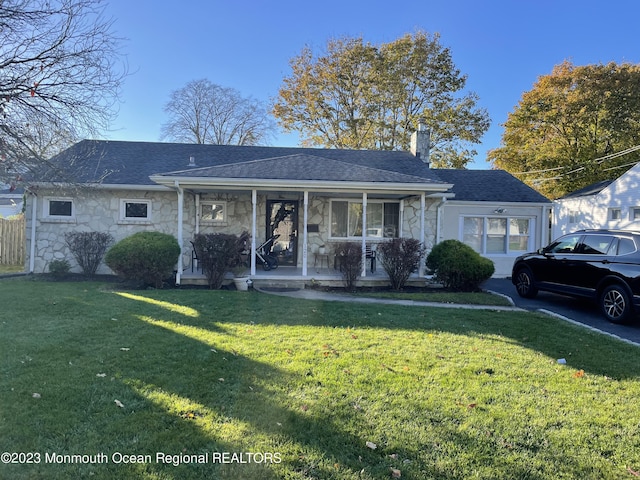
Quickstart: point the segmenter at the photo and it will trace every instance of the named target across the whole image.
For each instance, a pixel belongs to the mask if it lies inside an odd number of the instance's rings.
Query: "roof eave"
[[[453,184],[429,183],[360,182],[300,180],[278,179],[263,179],[257,180],[242,178],[221,178],[183,177],[159,175],[153,175],[148,178],[157,183],[169,187],[174,187],[178,183],[181,187],[217,188],[227,188],[251,190],[273,189],[291,191],[297,191],[306,189],[320,192],[337,191],[346,191],[397,192],[446,192],[452,188]]]

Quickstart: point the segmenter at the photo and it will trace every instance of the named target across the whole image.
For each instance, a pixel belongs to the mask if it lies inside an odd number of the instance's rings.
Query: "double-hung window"
[[[365,238],[396,238],[399,232],[400,211],[398,202],[389,202],[370,200],[367,202],[366,231]],[[341,200],[332,200],[331,205],[331,238],[345,238],[362,237],[363,217],[363,205],[361,201]]]
[[[520,253],[531,250],[532,232],[533,219],[522,217],[500,217],[471,216],[462,218],[461,225],[461,241],[470,246],[477,252],[483,254],[497,254]]]

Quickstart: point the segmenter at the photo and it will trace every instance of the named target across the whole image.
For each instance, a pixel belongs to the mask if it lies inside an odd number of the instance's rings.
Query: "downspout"
[[[183,221],[184,211],[183,213],[184,205],[184,191],[180,185],[177,179],[174,184],[176,189],[178,193],[178,220],[177,237],[178,243],[180,247],[180,254],[178,260],[177,270],[176,275],[176,285],[180,285],[181,281],[181,276],[183,269]]]
[[[420,199],[421,210],[420,223],[420,241],[424,246],[425,234],[425,221],[426,199],[426,195],[422,191]],[[425,277],[425,260],[424,253],[421,259],[418,273],[420,277]]]
[[[31,220],[31,235],[30,244],[29,273],[33,274],[35,269],[35,261],[36,239],[37,208],[37,196],[35,192],[28,190],[33,199],[32,207]]]
[[[440,202],[437,206],[436,213],[436,235],[435,239],[434,246],[440,242],[441,234],[441,226],[442,212],[447,199],[444,195]]]

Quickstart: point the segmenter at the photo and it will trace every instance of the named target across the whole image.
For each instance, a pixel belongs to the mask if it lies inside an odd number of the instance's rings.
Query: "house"
[[[11,189],[7,188],[5,189],[0,189],[0,218],[8,218],[19,214],[22,212],[23,200],[23,189]]]
[[[278,234],[272,250],[281,263],[277,271],[265,272],[252,260],[251,271],[253,278],[276,274],[301,280],[339,278],[328,258],[320,271],[317,254],[324,245],[330,257],[338,243],[349,239],[375,250],[377,244],[393,237],[410,237],[422,240],[428,249],[446,237],[463,240],[496,262],[496,275],[508,276],[515,254],[540,247],[545,236],[550,202],[504,171],[442,170],[430,168],[422,132],[415,132],[411,152],[133,142],[84,140],[51,159],[56,168],[31,181],[27,194],[28,272],[46,272],[49,261],[65,258],[74,264],[64,241],[64,233],[75,231],[100,231],[112,233],[116,241],[142,230],[156,230],[174,235],[183,249],[177,267],[177,283],[189,283],[199,274],[193,259],[191,241],[196,233],[221,232],[238,234],[247,230],[251,235],[253,252],[266,239]],[[363,266],[363,280],[374,275]],[[99,273],[110,272],[104,264]]]
[[[567,233],[582,229],[606,228],[613,229],[627,229],[640,230],[640,164],[637,164],[616,179],[598,182],[568,194],[552,203],[554,211],[552,233],[555,238]]]

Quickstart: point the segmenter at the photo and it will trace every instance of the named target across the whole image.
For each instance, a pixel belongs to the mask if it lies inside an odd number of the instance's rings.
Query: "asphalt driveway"
[[[640,345],[640,315],[630,325],[616,325],[609,322],[601,315],[596,305],[586,300],[567,297],[545,292],[539,292],[535,299],[525,299],[520,297],[510,279],[491,279],[483,284],[483,288],[505,295],[511,298],[517,307],[533,311],[542,309],[584,325],[638,344]]]

